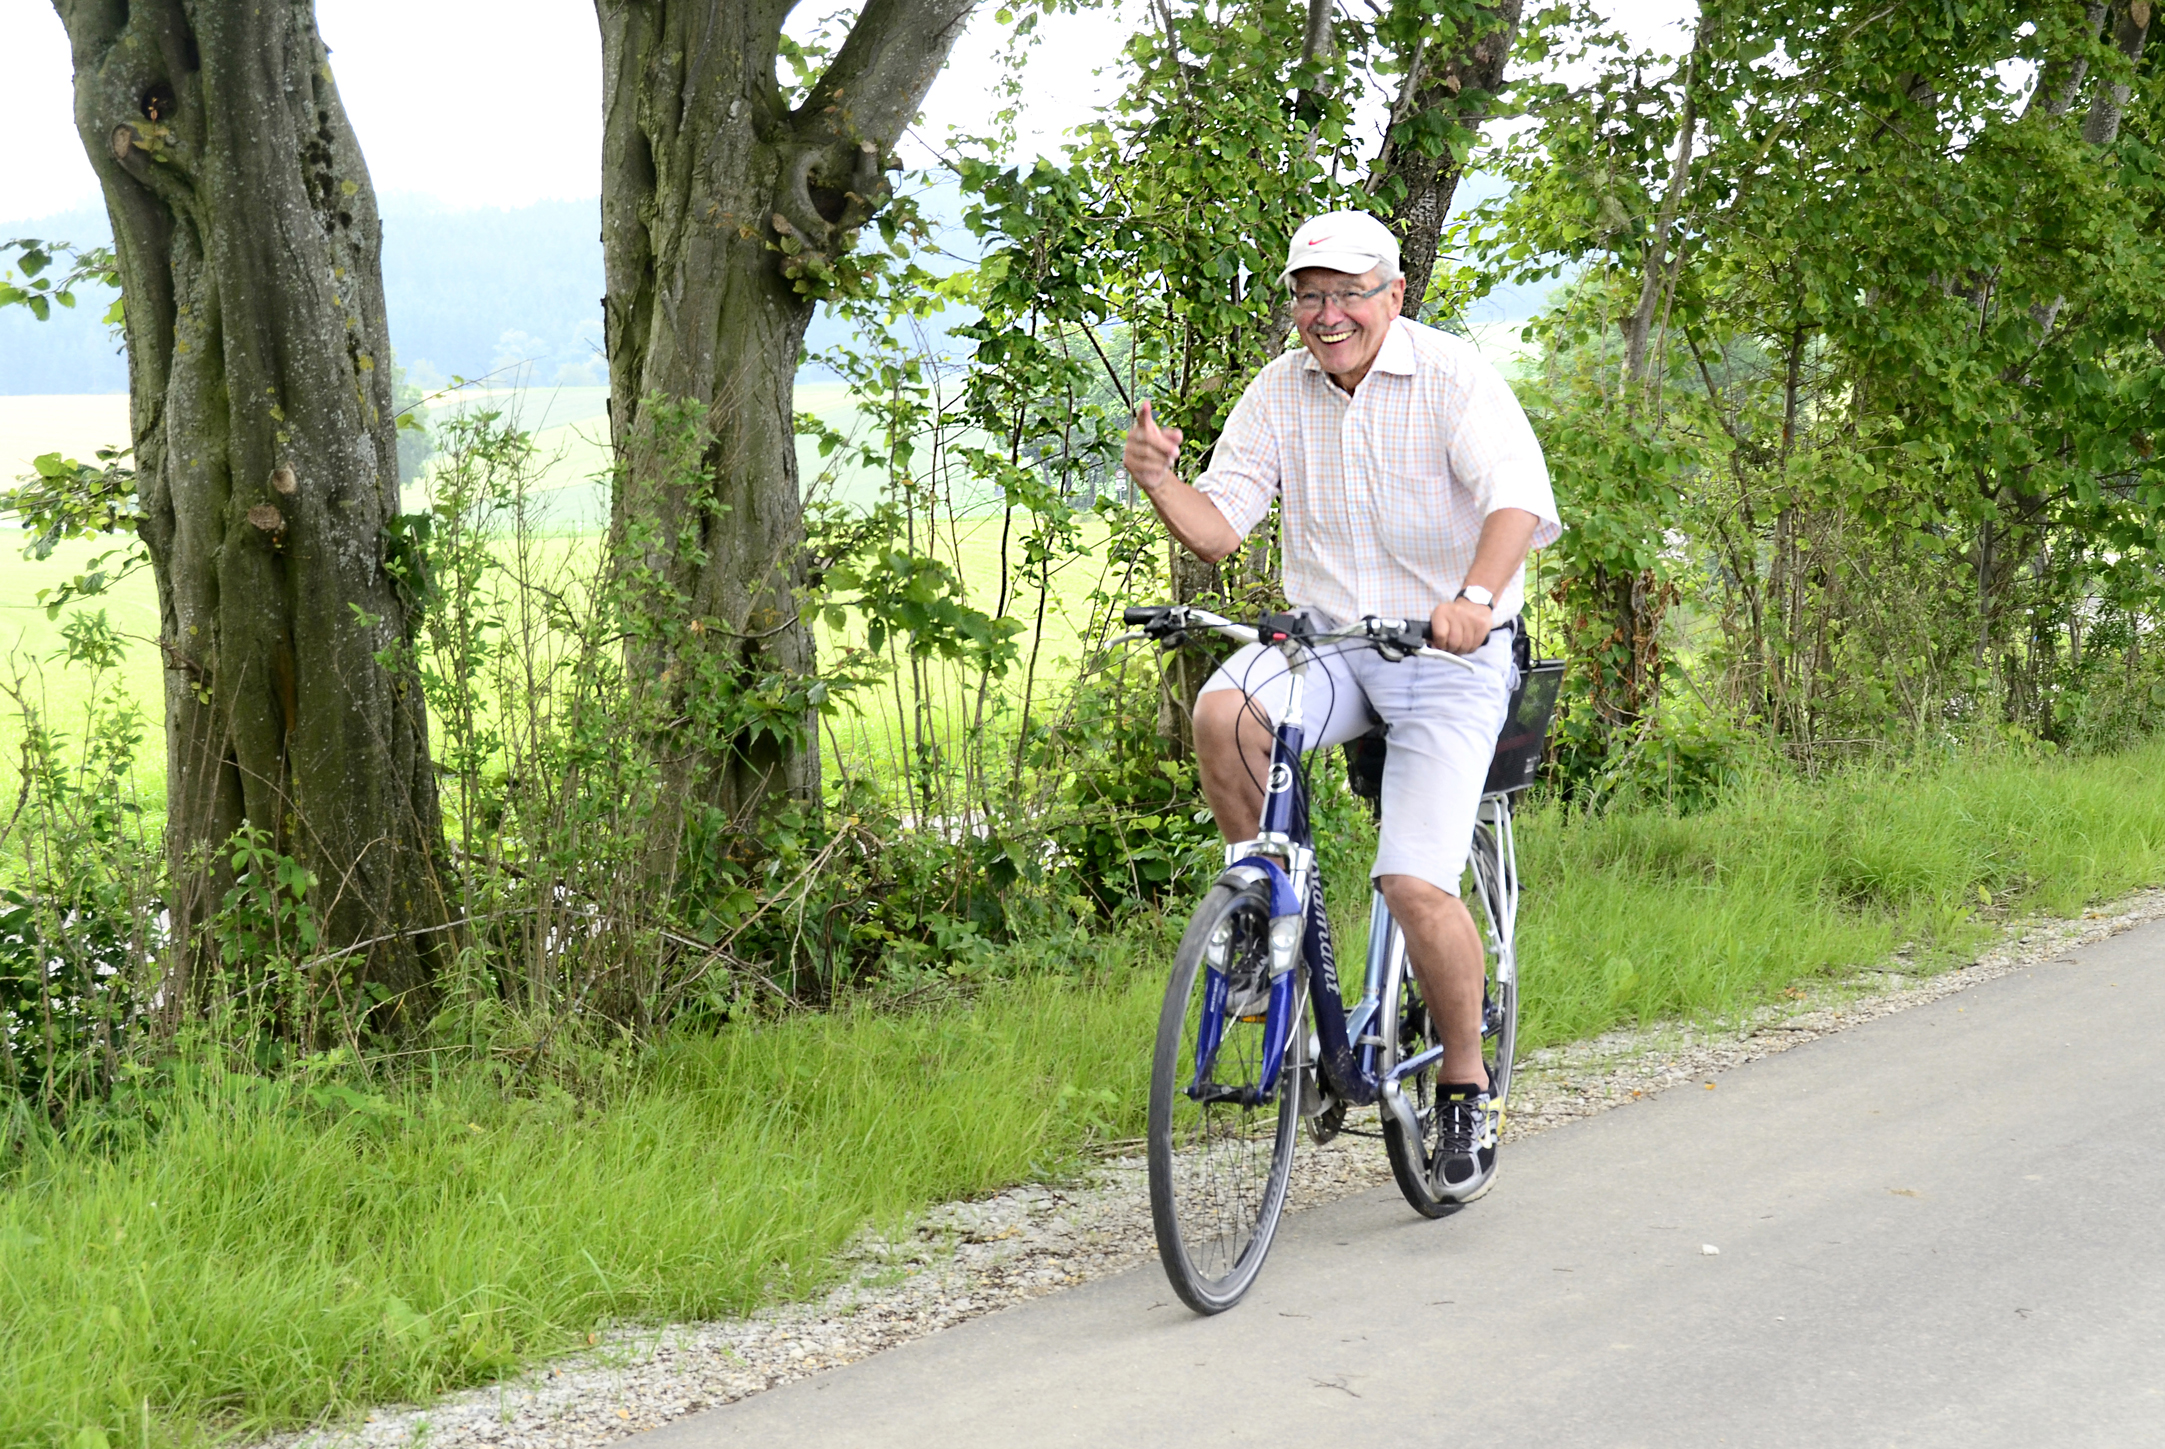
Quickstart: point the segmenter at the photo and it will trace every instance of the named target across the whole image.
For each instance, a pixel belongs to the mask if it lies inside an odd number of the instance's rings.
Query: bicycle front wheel
[[[1153,1224],[1163,1266],[1177,1295],[1198,1314],[1218,1313],[1236,1304],[1255,1281],[1282,1213],[1299,1117],[1297,1060],[1291,1050],[1269,1097],[1261,1093],[1265,1024],[1262,1014],[1230,1015],[1242,1005],[1238,988],[1214,1012],[1219,1041],[1208,1062],[1198,1063],[1197,1052],[1212,1005],[1206,983],[1213,968],[1239,986],[1268,980],[1269,893],[1266,886],[1214,886],[1190,923],[1176,956],[1157,1034],[1149,1100],[1148,1159]],[[1302,1037],[1296,1013],[1295,1043]]]

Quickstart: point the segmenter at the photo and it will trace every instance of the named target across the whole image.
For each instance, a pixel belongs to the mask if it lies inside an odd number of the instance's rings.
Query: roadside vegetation
[[[1139,1135],[1151,1036],[1178,915],[1142,912],[1112,930],[1071,929],[982,954],[969,969],[865,992],[834,1009],[560,1046],[536,1066],[533,1021],[445,1019],[412,1066],[368,1072],[333,1050],[266,1074],[191,1042],[60,1134],[19,1126],[0,1193],[0,1442],[125,1445],[235,1437],[485,1381],[614,1324],[698,1320],[821,1290],[844,1243],[927,1204],[1072,1173],[1094,1145]],[[1728,1015],[1775,998],[1786,985],[1884,963],[1897,946],[1919,972],[1952,962],[2010,913],[2060,911],[2165,877],[2165,744],[2071,761],[2001,750],[1805,782],[1773,775],[1740,784],[1703,812],[1534,810],[1523,819],[1526,1049],[1633,1022]],[[1360,843],[1361,806],[1333,790],[1338,838]],[[1360,859],[1336,875],[1336,904],[1360,906]]]

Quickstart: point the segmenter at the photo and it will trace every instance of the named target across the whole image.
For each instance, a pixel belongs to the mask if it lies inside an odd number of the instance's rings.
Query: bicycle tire
[[[1487,930],[1482,935],[1486,965],[1484,1000],[1483,1047],[1494,1103],[1507,1103],[1514,1063],[1518,994],[1517,972],[1503,970],[1503,944],[1511,934],[1504,919],[1504,863],[1497,833],[1484,823],[1476,828],[1472,850],[1485,855],[1473,872]],[[1426,1218],[1448,1216],[1471,1201],[1445,1197],[1437,1191],[1428,1165],[1435,1146],[1435,1065],[1402,1079],[1401,1084],[1421,1130],[1420,1141],[1410,1143],[1392,1112],[1381,1113],[1386,1150],[1396,1183],[1407,1203]],[[1381,1020],[1398,1024],[1386,1056],[1386,1069],[1433,1046],[1439,1037],[1410,964],[1405,964],[1381,1009]],[[1493,1171],[1474,1199],[1486,1192],[1495,1179]]]
[[[1273,1097],[1266,1103],[1191,1097],[1197,1032],[1205,1006],[1206,961],[1215,951],[1227,966],[1268,964],[1269,892],[1265,885],[1238,886],[1215,885],[1194,914],[1176,954],[1158,1029],[1150,1084],[1147,1154],[1154,1233],[1169,1282],[1182,1301],[1200,1315],[1217,1314],[1235,1305],[1254,1284],[1283,1211],[1298,1123],[1300,1015]],[[1223,1088],[1258,1088],[1265,1025],[1257,1018],[1229,1018],[1208,1081]]]

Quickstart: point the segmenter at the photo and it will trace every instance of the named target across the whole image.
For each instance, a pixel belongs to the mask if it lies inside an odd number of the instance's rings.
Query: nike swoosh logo
[[[1314,238],[1305,244],[1311,247],[1322,244],[1332,238]]]

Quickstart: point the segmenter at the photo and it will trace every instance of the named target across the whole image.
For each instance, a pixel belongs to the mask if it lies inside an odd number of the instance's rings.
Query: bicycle
[[[1428,646],[1426,623],[1368,617],[1341,630],[1312,634],[1298,615],[1272,615],[1250,627],[1186,605],[1127,608],[1123,621],[1169,646],[1198,629],[1284,649],[1292,678],[1289,706],[1277,727],[1257,838],[1226,846],[1226,866],[1196,911],[1176,953],[1153,1055],[1146,1141],[1152,1215],[1160,1256],[1174,1290],[1191,1309],[1207,1316],[1231,1308],[1254,1284],[1283,1211],[1298,1123],[1306,1117],[1318,1145],[1337,1135],[1349,1108],[1379,1104],[1383,1139],[1397,1185],[1414,1210],[1436,1219],[1461,1206],[1432,1179],[1429,1166],[1436,1134],[1435,1070],[1444,1052],[1406,959],[1404,938],[1378,890],[1373,896],[1363,996],[1349,1010],[1343,1003],[1311,831],[1301,749],[1307,663],[1316,647],[1339,642],[1379,649],[1390,659],[1417,655],[1472,662]],[[1482,1043],[1492,1081],[1490,1131],[1500,1130],[1511,1084],[1518,998],[1515,928],[1519,886],[1511,825],[1511,794],[1532,782],[1563,666],[1527,659],[1522,628],[1513,636],[1519,677],[1480,803],[1469,862],[1481,902],[1487,963]],[[1378,809],[1382,738],[1374,733],[1348,749],[1356,788]]]

